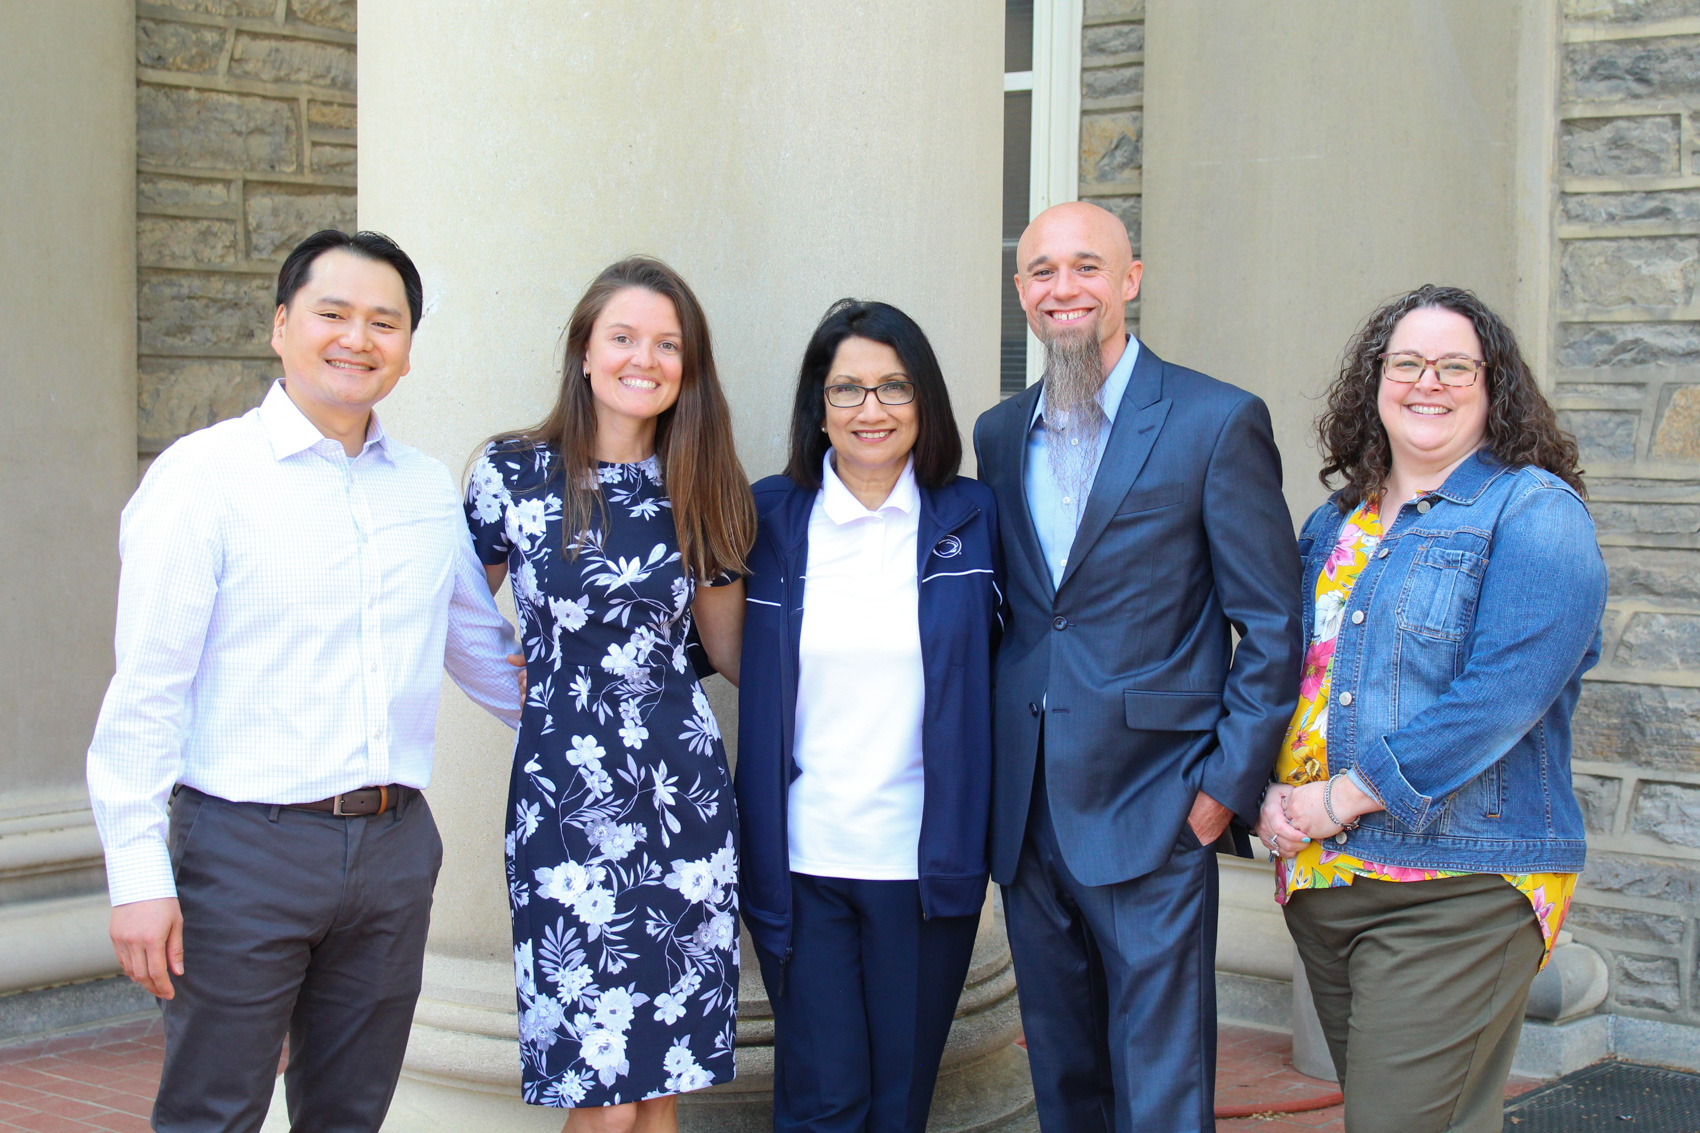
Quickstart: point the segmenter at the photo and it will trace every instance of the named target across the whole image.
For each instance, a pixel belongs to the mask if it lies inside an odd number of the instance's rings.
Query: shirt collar
[[[1138,339],[1129,334],[1122,355],[1107,377],[1096,396],[1109,424],[1113,425],[1137,360],[1140,345]],[[1042,389],[1035,402],[1029,428],[1042,417],[1044,405],[1044,393]]]
[[[327,438],[300,410],[288,396],[281,378],[273,382],[257,411],[259,421],[272,448],[274,458],[279,461],[307,450]],[[367,435],[361,452],[375,450],[387,458],[393,458],[388,437],[375,410],[370,413]]]
[[[837,476],[832,459],[834,449],[829,448],[823,460],[822,491],[822,504],[824,512],[833,523],[841,526],[850,522],[893,510],[907,514],[913,511],[918,501],[918,492],[913,470],[913,455],[909,457],[899,478],[885,501],[879,508],[870,510],[864,506]]]

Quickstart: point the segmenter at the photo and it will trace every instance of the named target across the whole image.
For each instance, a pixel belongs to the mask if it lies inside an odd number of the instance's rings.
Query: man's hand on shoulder
[[[110,934],[116,956],[125,974],[158,998],[169,999],[174,998],[174,989],[169,976],[184,974],[183,919],[177,897],[148,900],[115,906],[111,911]]]
[[[1211,846],[1225,831],[1233,814],[1232,810],[1217,801],[1201,789],[1196,796],[1187,821],[1195,835],[1205,847]]]

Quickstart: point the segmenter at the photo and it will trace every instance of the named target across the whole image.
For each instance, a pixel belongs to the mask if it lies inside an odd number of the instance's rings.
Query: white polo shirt
[[[920,501],[911,461],[879,509],[869,511],[837,478],[830,449],[809,523],[794,750],[801,773],[788,792],[790,870],[809,875],[877,880],[916,880],[923,797],[922,734],[924,683],[918,617],[917,543]]]

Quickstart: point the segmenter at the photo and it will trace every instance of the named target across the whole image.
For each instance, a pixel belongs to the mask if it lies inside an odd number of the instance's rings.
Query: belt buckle
[[[338,794],[332,797],[333,806],[332,811],[333,816],[340,817],[346,817],[351,816],[342,810],[343,794]]]

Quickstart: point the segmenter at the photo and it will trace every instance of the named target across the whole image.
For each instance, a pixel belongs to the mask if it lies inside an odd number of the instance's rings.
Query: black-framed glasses
[[[1441,384],[1452,387],[1467,387],[1473,385],[1484,366],[1483,362],[1463,354],[1449,354],[1433,360],[1415,352],[1390,352],[1380,355],[1384,377],[1397,382],[1411,384],[1420,381],[1425,371],[1432,368]]]
[[[916,393],[915,384],[909,380],[883,382],[872,387],[849,383],[826,386],[825,392],[826,401],[829,405],[839,408],[855,408],[861,406],[869,393],[873,393],[881,404],[891,406],[908,404],[914,401]]]

